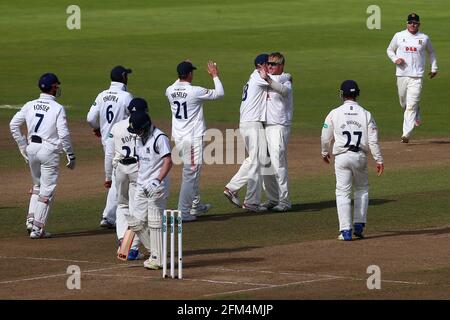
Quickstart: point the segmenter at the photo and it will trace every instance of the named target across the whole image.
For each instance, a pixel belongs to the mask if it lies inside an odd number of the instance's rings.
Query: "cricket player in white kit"
[[[224,188],[224,195],[231,203],[237,206],[241,206],[238,195],[238,191],[247,183],[247,191],[242,208],[250,211],[257,212],[266,211],[268,207],[261,205],[261,196],[264,166],[269,164],[270,160],[267,155],[267,144],[264,127],[266,119],[266,113],[268,94],[270,88],[281,93],[284,90],[279,82],[273,80],[267,72],[267,63],[269,55],[264,53],[257,56],[254,61],[255,69],[250,76],[248,82],[244,85],[241,105],[240,108],[240,119],[239,130],[244,140],[248,156],[244,161],[238,171]]]
[[[436,59],[430,38],[426,34],[419,32],[420,20],[419,15],[412,13],[407,16],[407,29],[395,34],[387,49],[387,54],[392,61],[396,66],[397,85],[400,104],[404,111],[403,131],[401,139],[401,143],[408,143],[412,132],[415,126],[421,125],[421,120],[419,104],[423,82],[422,78],[425,71],[426,57],[426,52],[428,52],[431,65],[431,70],[429,74],[430,79],[436,76],[438,68]]]
[[[116,229],[117,237],[119,241],[119,247],[120,247],[125,234],[128,228],[128,224],[126,218],[134,208],[134,199],[137,182],[138,172],[138,159],[136,153],[136,135],[128,132],[129,122],[129,117],[113,125],[107,139],[105,151],[105,168],[106,184],[112,185],[112,176],[114,175],[115,179],[117,194]],[[137,112],[148,112],[148,107],[147,102],[141,98],[134,98],[127,108],[130,114]],[[140,242],[138,237],[134,237],[131,247],[128,254],[127,260],[136,260],[142,257],[139,251],[139,246]]]
[[[149,251],[150,255],[149,259],[144,262],[144,267],[151,269],[158,269],[162,268],[162,216],[163,212],[166,208],[167,199],[169,195],[170,175],[170,170],[172,166],[170,143],[168,137],[160,130],[152,125],[151,119],[147,113],[143,112],[133,112],[130,117],[129,122],[129,132],[138,135],[136,142],[136,152],[139,159],[139,167],[137,183],[137,188],[135,194],[135,207],[127,218],[130,229],[136,233],[144,246]]]
[[[20,151],[25,160],[29,165],[33,182],[26,224],[31,239],[47,238],[51,236],[44,228],[48,218],[51,205],[54,200],[54,194],[57,182],[59,171],[60,154],[62,150],[66,153],[68,162],[65,166],[74,170],[76,157],[73,150],[64,107],[56,101],[56,97],[60,95],[60,83],[56,75],[52,73],[46,73],[40,77],[38,85],[42,93],[38,99],[27,102],[15,115],[10,123],[10,132],[17,143]],[[23,136],[20,128],[25,122],[27,127],[28,137]]]
[[[196,216],[190,213],[199,213],[206,212],[210,206],[199,203],[199,188],[200,174],[203,161],[203,138],[205,134],[206,128],[203,112],[203,101],[221,99],[224,95],[224,90],[221,82],[218,76],[218,71],[216,65],[213,61],[209,61],[207,65],[207,69],[214,82],[215,89],[208,89],[201,87],[192,85],[193,75],[193,71],[197,69],[188,61],[184,61],[177,65],[178,79],[172,85],[167,88],[166,93],[172,112],[172,136],[175,141],[176,147],[183,161],[183,168],[181,188],[179,198],[178,208],[182,213],[182,217],[183,221],[191,221],[196,220]]]
[[[111,129],[114,124],[128,117],[129,115],[127,108],[133,97],[127,90],[128,75],[132,70],[120,66],[116,66],[111,71],[111,84],[109,88],[99,93],[89,111],[87,115],[87,121],[94,130],[97,136],[101,136],[101,140],[105,152],[106,142]],[[105,187],[109,189],[105,209],[104,209],[100,226],[109,228],[115,226],[117,203],[117,193],[114,174],[112,184],[107,183],[107,176],[105,180]]]
[[[339,221],[340,234],[338,239],[347,241],[352,240],[352,221],[351,204],[352,186],[354,190],[354,211],[353,224],[355,237],[363,238],[363,232],[366,222],[369,199],[369,186],[368,182],[367,155],[370,150],[376,162],[378,177],[384,172],[383,160],[378,142],[378,131],[375,121],[370,112],[366,110],[355,101],[360,91],[355,81],[346,79],[341,85],[341,96],[344,102],[341,106],[332,110],[327,116],[323,125],[321,138],[322,158],[326,163],[330,164],[330,156],[329,152],[333,138],[334,142],[332,153],[335,157],[336,195],[336,202]]]
[[[264,187],[269,200],[266,205],[267,209],[282,212],[288,211],[291,207],[291,203],[289,198],[288,181],[288,165],[287,158],[293,111],[292,79],[290,75],[284,72],[285,59],[283,55],[277,51],[269,55],[268,62],[269,73],[274,81],[279,82],[282,86],[282,94],[272,89],[269,90],[268,95],[266,113],[265,131],[269,155],[274,175],[264,174]]]

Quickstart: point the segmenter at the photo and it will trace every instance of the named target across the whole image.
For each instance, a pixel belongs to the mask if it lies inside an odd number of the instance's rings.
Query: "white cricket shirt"
[[[347,152],[350,146],[358,147],[367,154],[370,150],[376,162],[382,163],[383,160],[378,142],[378,132],[376,124],[370,112],[366,110],[354,101],[346,100],[343,105],[332,110],[327,116],[323,125],[321,138],[322,156],[328,155],[331,143],[334,137],[333,155],[336,155]]]
[[[135,134],[131,134],[127,129],[129,125],[129,117],[113,125],[107,139],[105,151],[105,170],[106,180],[111,180],[112,175],[113,167],[115,168],[120,160],[127,158],[136,157],[136,144],[135,140],[136,136]]]
[[[270,75],[273,81],[277,81],[287,88],[285,96],[283,96],[279,93],[269,88],[267,99],[266,118],[266,124],[276,124],[290,126],[292,122],[293,112],[293,101],[292,86],[291,75],[283,72],[281,75]]]
[[[130,93],[126,91],[126,86],[122,83],[112,81],[110,88],[99,93],[89,111],[87,115],[87,121],[91,127],[95,129],[100,128],[101,134],[102,144],[105,145],[110,131],[114,124],[130,116],[127,107],[133,98],[133,97]]]
[[[269,85],[264,79],[262,79],[257,69],[255,69],[251,75],[248,81],[243,88],[242,100],[240,108],[240,122],[266,121],[266,110],[267,96]]]
[[[63,150],[67,153],[73,153],[71,141],[64,107],[56,101],[55,97],[45,93],[41,93],[39,98],[28,102],[15,114],[10,123],[10,130],[13,137],[20,146],[26,144],[26,138],[21,134],[20,127],[25,121],[27,126],[28,136],[29,143],[32,135],[36,135],[42,139],[42,143],[54,150],[59,152]]]
[[[208,89],[198,86],[194,86],[188,82],[178,80],[166,89],[165,95],[167,96],[172,112],[172,137],[177,140],[184,139],[191,139],[201,137],[205,134],[206,128],[203,112],[203,101],[219,99],[224,96],[224,91],[222,83],[218,77],[213,78],[215,89]]]
[[[426,57],[426,50],[429,54],[432,72],[437,72],[438,68],[436,58],[429,38],[426,34],[419,32],[415,34],[411,34],[408,30],[404,30],[395,34],[387,49],[387,53],[390,59],[394,62],[399,58],[404,59],[405,63],[400,65],[396,65],[396,76],[422,77],[425,71]]]
[[[163,164],[163,158],[171,153],[170,143],[168,137],[160,130],[152,126],[153,131],[144,145],[138,136],[136,140],[136,152],[139,158],[139,166],[137,183],[142,186],[145,186],[149,181],[158,178]],[[170,179],[169,174],[162,180],[168,185]]]

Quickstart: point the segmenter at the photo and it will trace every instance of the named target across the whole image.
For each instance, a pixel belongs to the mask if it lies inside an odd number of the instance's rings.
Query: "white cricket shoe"
[[[261,207],[263,207],[267,209],[268,210],[270,210],[274,208],[278,205],[278,202],[269,200],[270,201],[264,202],[266,203],[261,204]]]
[[[111,228],[115,228],[115,224],[108,221],[107,218],[102,218],[102,220],[100,222],[100,227],[111,229]]]
[[[240,208],[241,208],[240,200],[237,192],[232,191],[229,189],[225,187],[223,192],[226,198],[234,205]]]
[[[26,228],[29,235],[31,234],[33,226],[34,218],[28,218],[26,221]]]
[[[41,228],[35,227],[34,226],[30,234],[30,238],[33,239],[37,239],[50,238],[51,236],[52,235],[48,232],[47,232]]]
[[[212,206],[211,204],[206,204],[200,203],[190,209],[190,214],[196,216],[194,215],[199,215],[207,212]]]
[[[242,206],[242,208],[248,211],[255,212],[266,212],[267,210],[267,208],[257,204],[250,204],[244,203]]]
[[[279,204],[272,208],[273,211],[282,212],[286,212],[290,210],[291,208],[291,206],[283,204]]]
[[[154,259],[153,259],[150,257],[149,259],[145,260],[143,264],[145,268],[152,270],[157,270],[162,269],[162,265],[157,263],[158,262]]]
[[[184,222],[188,222],[197,220],[197,217],[188,213],[182,213],[182,221]]]

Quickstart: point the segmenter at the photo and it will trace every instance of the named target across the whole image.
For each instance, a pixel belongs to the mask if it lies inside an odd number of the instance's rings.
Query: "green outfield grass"
[[[286,70],[294,76],[295,102],[294,129],[301,134],[315,135],[319,133],[323,119],[331,107],[339,104],[338,89],[341,80],[352,78],[359,82],[361,89],[361,103],[373,112],[383,137],[399,137],[402,117],[396,94],[394,67],[386,55],[385,50],[394,33],[404,28],[406,15],[414,9],[422,18],[422,31],[430,35],[437,54],[440,72],[437,78],[425,82],[422,103],[424,126],[415,132],[415,137],[448,136],[449,130],[446,121],[449,117],[447,86],[450,79],[449,69],[450,44],[447,40],[447,33],[450,28],[450,3],[444,0],[434,1],[360,1],[356,0],[326,1],[224,1],[218,3],[210,1],[134,1],[126,4],[122,1],[91,1],[81,0],[77,2],[81,9],[81,30],[67,30],[66,25],[68,1],[21,1],[0,4],[1,15],[0,64],[2,68],[0,104],[20,105],[37,95],[36,81],[43,72],[52,71],[59,75],[63,86],[62,104],[72,106],[67,111],[72,119],[84,119],[93,100],[99,91],[107,87],[111,67],[120,63],[133,68],[134,72],[130,77],[130,91],[149,100],[153,119],[170,119],[170,113],[164,94],[165,88],[175,80],[175,67],[179,61],[189,57],[199,67],[194,82],[210,87],[212,83],[205,71],[206,60],[213,57],[218,63],[226,94],[222,101],[207,104],[205,112],[208,121],[236,125],[238,121],[241,89],[252,69],[252,61],[259,52],[279,50],[286,54],[287,61]],[[381,7],[381,30],[366,29],[367,7],[375,3]],[[1,122],[11,118],[13,111],[0,109]]]
[[[38,96],[37,80],[43,72],[53,71],[61,78],[63,93],[59,101],[68,107],[69,124],[84,122],[90,106],[97,94],[109,86],[109,72],[114,65],[121,64],[134,69],[129,81],[130,92],[149,100],[151,117],[156,121],[169,121],[171,116],[164,91],[176,78],[176,64],[189,57],[197,67],[194,83],[211,88],[212,82],[206,72],[206,60],[211,58],[217,61],[225,91],[224,100],[205,103],[206,123],[216,123],[231,128],[237,128],[242,88],[252,70],[254,57],[261,52],[282,51],[287,57],[286,71],[293,74],[295,105],[293,135],[317,137],[318,145],[323,120],[332,107],[340,104],[338,89],[343,79],[356,79],[361,87],[361,104],[371,110],[380,128],[380,136],[383,140],[397,139],[401,136],[402,113],[398,103],[393,65],[386,55],[386,48],[395,32],[404,29],[407,14],[414,10],[422,19],[422,31],[430,35],[438,58],[439,74],[433,81],[425,80],[421,107],[424,124],[414,132],[413,138],[450,137],[448,122],[450,115],[448,88],[450,80],[450,43],[447,38],[450,27],[450,3],[446,0],[422,1],[366,1],[352,0],[330,1],[165,1],[76,1],[81,8],[81,30],[66,29],[66,8],[72,1],[44,1],[0,2],[0,31],[0,64],[2,72],[0,79],[0,105],[19,105]],[[222,195],[223,186],[202,181],[202,198],[215,206],[208,215],[184,227],[190,250],[265,246],[310,240],[334,238],[339,233],[334,194],[335,180],[332,174],[306,173],[291,177],[293,211],[285,214],[271,213],[254,215],[232,207]],[[442,226],[450,223],[448,195],[450,191],[450,168],[444,164],[429,168],[388,170],[382,178],[376,178],[371,170],[371,185],[367,232],[395,232]],[[49,231],[57,233],[96,230],[106,197],[96,195],[89,198],[80,195],[78,199],[62,202],[57,197],[48,223]],[[25,236],[24,219],[28,204],[25,196],[18,194],[19,205],[1,205],[2,223],[0,237]],[[27,170],[12,138],[4,136],[6,142],[0,150],[0,175],[12,170]],[[101,158],[101,144],[86,145],[73,138],[79,162]],[[367,7],[372,4],[381,6],[382,30],[366,29]],[[0,109],[0,121],[3,132],[16,110]],[[168,207],[176,207],[178,191],[172,188]],[[99,159],[98,168],[102,170],[103,162]]]
[[[197,222],[185,225],[184,231],[189,243],[189,250],[224,248],[238,248],[244,246],[266,246],[276,244],[284,244],[315,239],[329,239],[338,233],[338,222],[335,205],[334,192],[334,175],[309,175],[291,181],[293,211],[288,213],[267,213],[257,214],[245,212],[230,205],[223,196],[221,187],[202,184],[202,196],[204,200],[213,204],[211,211]],[[371,175],[370,203],[368,217],[367,233],[408,231],[442,226],[450,223],[448,194],[450,190],[448,183],[450,176],[449,166],[433,169],[418,170],[414,169],[401,170],[387,174],[380,178]],[[85,197],[71,201],[56,201],[48,222],[49,230],[56,233],[69,233],[97,229],[100,214],[103,209],[104,197]],[[16,207],[2,208],[5,212],[2,230],[2,236],[25,234],[24,217],[27,207],[25,196],[21,195],[24,199],[23,204]],[[168,204],[169,208],[176,207],[179,191],[172,187]],[[205,230],[212,236],[205,237]],[[420,183],[411,183],[411,181],[420,181]]]

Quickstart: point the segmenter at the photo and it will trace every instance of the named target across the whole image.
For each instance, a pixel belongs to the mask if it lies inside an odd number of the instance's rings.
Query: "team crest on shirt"
[[[146,153],[150,153],[150,147],[147,147],[146,149]]]
[[[423,45],[423,40],[421,39],[418,40],[419,45]]]

